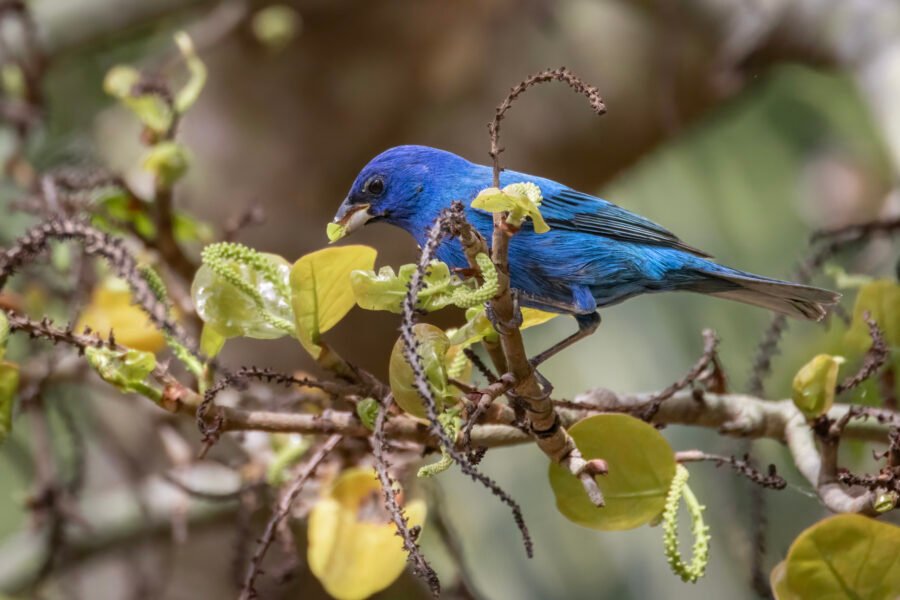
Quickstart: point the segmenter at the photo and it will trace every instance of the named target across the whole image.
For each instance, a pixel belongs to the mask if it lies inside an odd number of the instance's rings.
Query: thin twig
[[[403,541],[403,546],[407,553],[407,559],[411,566],[414,574],[424,580],[435,598],[439,598],[441,590],[440,581],[436,573],[422,553],[417,541],[408,524],[408,520],[397,498],[393,480],[389,471],[390,465],[386,457],[387,443],[385,435],[385,425],[387,412],[393,402],[390,396],[384,403],[380,404],[375,421],[373,434],[370,438],[370,443],[375,461],[375,469],[382,489],[385,507],[390,515],[397,529],[397,534]]]
[[[342,440],[343,436],[336,434],[329,437],[309,459],[305,464],[294,481],[285,492],[268,522],[265,530],[257,545],[247,570],[240,596],[240,600],[250,600],[258,597],[255,588],[256,579],[261,573],[261,564],[275,536],[276,531],[279,525],[288,515],[295,499],[299,495],[308,479],[312,476],[316,469],[327,456]]]

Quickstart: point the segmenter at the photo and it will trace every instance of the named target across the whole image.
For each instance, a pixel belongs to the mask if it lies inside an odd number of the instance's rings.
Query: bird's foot
[[[524,320],[520,307],[518,291],[514,290],[510,290],[512,299],[513,309],[513,318],[509,321],[503,321],[496,315],[490,302],[485,304],[485,312],[486,316],[496,331],[502,335],[508,335],[514,330],[518,329],[522,324]]]

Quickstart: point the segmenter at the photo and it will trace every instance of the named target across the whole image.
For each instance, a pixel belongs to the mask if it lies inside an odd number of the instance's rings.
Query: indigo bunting
[[[509,264],[511,283],[523,305],[577,317],[580,329],[593,329],[599,322],[597,308],[613,305],[640,294],[667,291],[690,291],[747,303],[799,318],[819,321],[840,296],[827,290],[763,277],[717,264],[707,254],[687,244],[661,226],[605,200],[572,189],[554,181],[505,169],[500,176],[501,187],[514,183],[532,182],[540,188],[543,198],[539,209],[550,229],[547,233],[537,234],[530,219],[509,241]],[[467,218],[489,242],[493,225],[491,213],[468,206],[479,191],[492,186],[492,168],[470,162],[449,152],[429,147],[408,145],[392,148],[375,157],[360,172],[334,218],[343,236],[366,224],[381,221],[400,227],[424,246],[429,228],[441,212],[455,200],[464,201]],[[468,267],[461,244],[454,239],[442,242],[435,255],[453,268]]]

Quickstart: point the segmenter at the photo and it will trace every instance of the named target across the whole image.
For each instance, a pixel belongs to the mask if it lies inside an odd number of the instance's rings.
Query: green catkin
[[[174,356],[196,377],[201,378],[204,370],[202,363],[180,342],[167,332],[163,331],[163,335],[169,348],[171,349]],[[170,310],[167,287],[160,276],[153,268],[148,265],[143,265],[138,270],[139,274],[144,280],[157,300],[166,306],[167,310]]]
[[[489,256],[483,253],[479,253],[476,257],[476,262],[480,269],[483,281],[482,285],[474,289],[460,286],[454,290],[451,297],[451,303],[461,308],[469,308],[481,305],[488,301],[495,296],[499,290],[499,282],[496,268]]]
[[[693,583],[703,576],[709,561],[709,527],[705,525],[702,514],[705,507],[700,504],[688,485],[689,471],[679,463],[676,467],[676,473],[667,496],[664,510],[662,515],[664,548],[667,560],[674,573],[680,576],[683,581]],[[693,554],[690,564],[685,564],[680,555],[678,547],[678,508],[682,497],[692,521],[692,532],[694,537]]]
[[[260,317],[268,324],[289,334],[293,335],[295,330],[293,323],[272,314],[266,310],[265,302],[258,290],[246,281],[236,272],[233,263],[238,263],[246,265],[258,272],[269,282],[273,284],[280,295],[290,298],[291,293],[288,284],[280,277],[276,268],[264,255],[241,244],[222,242],[209,245],[202,251],[202,262],[220,277],[250,298],[259,310]]]

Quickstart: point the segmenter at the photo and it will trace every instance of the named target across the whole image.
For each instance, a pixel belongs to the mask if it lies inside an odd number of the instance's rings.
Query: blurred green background
[[[52,60],[45,88],[49,117],[28,148],[35,165],[104,164],[126,173],[137,189],[148,183],[139,168],[138,124],[102,92],[104,72],[122,61],[160,69],[172,55],[171,33],[187,27],[210,71],[208,84],[180,133],[195,160],[176,202],[218,226],[252,203],[265,209],[267,222],[240,234],[241,242],[292,259],[325,245],[325,228],[357,172],[376,152],[403,143],[431,144],[488,163],[487,122],[509,87],[533,71],[563,64],[600,88],[610,112],[601,119],[564,86],[537,88],[513,108],[503,130],[504,166],[560,180],[651,218],[727,264],[774,277],[788,277],[805,248],[810,230],[900,213],[897,179],[900,133],[885,106],[900,106],[900,10],[895,2],[847,2],[826,18],[839,1],[770,2],[753,12],[742,2],[590,0],[571,1],[305,0],[292,3],[295,31],[282,45],[261,39],[252,19],[266,3],[158,0],[33,0],[38,27]],[[708,508],[714,543],[708,576],[695,585],[683,584],[668,571],[657,528],[607,534],[580,528],[558,515],[546,478],[546,458],[533,447],[491,451],[484,469],[521,503],[536,544],[535,559],[527,561],[505,507],[456,472],[438,478],[476,586],[487,598],[751,598],[749,485],[711,464],[692,467],[694,489]],[[605,311],[598,334],[549,362],[544,372],[564,398],[598,385],[622,391],[657,390],[681,376],[700,354],[702,328],[713,327],[722,339],[721,352],[732,390],[745,390],[753,352],[771,316],[758,309],[690,294],[641,297]],[[157,597],[172,598],[230,598],[233,523],[227,520],[194,533],[184,545],[150,540],[135,549],[149,574],[167,563],[171,569]],[[824,513],[777,443],[755,444],[757,458],[776,463],[793,484],[781,492],[766,491],[769,539],[768,568],[782,558],[794,536]],[[355,310],[329,337],[349,360],[384,375],[399,320],[393,315]],[[793,322],[767,388],[770,398],[786,398],[793,373],[830,338],[823,326]],[[134,584],[121,556],[100,555],[83,564],[67,585],[93,599],[129,597]],[[27,489],[5,448],[0,453],[0,552],[16,552],[12,537],[27,524],[21,503]],[[233,343],[223,356],[226,364],[257,364],[281,369],[312,368],[299,345],[284,341]],[[353,237],[379,249],[379,265],[410,262],[416,245],[401,231],[375,225]],[[675,448],[741,453],[741,442],[696,429],[672,427],[664,432]],[[877,243],[842,260],[848,269],[891,274],[896,252]],[[529,348],[541,349],[572,330],[575,324],[559,319],[527,333]],[[268,589],[264,597],[315,597],[325,594],[306,573],[290,586]],[[122,410],[123,443],[137,453],[149,442]],[[110,485],[109,463],[97,447],[89,453],[96,486]],[[407,576],[379,598],[425,597],[425,592]],[[448,578],[454,567],[426,529],[424,547]],[[0,240],[8,241],[22,223],[3,207]],[[13,199],[6,189],[0,205]]]

